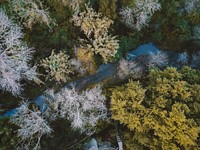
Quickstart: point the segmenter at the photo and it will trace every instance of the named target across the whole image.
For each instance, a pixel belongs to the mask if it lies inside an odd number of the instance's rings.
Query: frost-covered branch
[[[178,62],[183,65],[188,65],[189,60],[189,56],[188,53],[184,52],[182,54],[181,52],[178,56],[178,58],[177,62]]]
[[[128,61],[124,59],[122,59],[119,63],[118,67],[117,74],[120,79],[124,79],[131,75],[132,77],[139,78],[141,75],[142,77],[143,70],[144,70],[143,66],[140,65],[134,61]]]
[[[168,56],[165,52],[159,51],[159,52],[155,54],[153,53],[151,53],[149,54],[147,62],[148,62],[148,66],[149,68],[154,67],[162,67],[167,66],[169,58],[168,60]],[[181,60],[179,61],[183,61],[182,58],[182,57],[180,58]]]
[[[40,145],[40,141],[42,136],[46,134],[47,135],[51,134],[52,130],[49,126],[47,122],[43,117],[40,111],[38,110],[33,110],[29,109],[29,103],[27,102],[23,102],[20,107],[16,109],[16,114],[11,118],[11,122],[12,122],[18,126],[19,126],[19,129],[17,131],[18,136],[21,142],[20,143],[20,147],[27,149],[30,149],[30,147],[33,147],[33,149],[38,149]]]

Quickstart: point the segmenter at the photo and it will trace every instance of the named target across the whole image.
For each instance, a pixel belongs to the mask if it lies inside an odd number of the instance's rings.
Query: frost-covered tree
[[[41,1],[25,0],[9,0],[10,8],[11,6],[11,11],[12,11],[18,15],[16,16],[20,19],[18,20],[23,23],[27,28],[31,29],[34,24],[39,23],[43,23],[50,27],[50,24],[54,22],[49,15],[49,11],[48,13],[47,9],[44,9],[42,4]]]
[[[27,150],[31,148],[37,150],[35,149],[39,149],[40,145],[40,141],[42,136],[51,134],[52,130],[48,124],[47,120],[43,117],[41,111],[37,110],[33,110],[29,109],[29,103],[27,102],[23,102],[20,107],[16,109],[16,113],[13,117],[12,115],[11,122],[12,122],[18,126],[19,126],[19,129],[17,130],[17,134],[19,138],[20,144],[20,149],[27,149]]]
[[[80,26],[82,31],[83,31],[87,38],[81,41],[84,41],[84,43],[82,43],[82,47],[83,51],[89,51],[93,53],[94,54],[98,54],[101,56],[102,56],[104,62],[106,63],[111,60],[115,55],[117,52],[118,47],[119,49],[118,39],[117,41],[116,36],[112,36],[108,34],[108,29],[113,23],[113,21],[108,18],[104,16],[100,13],[95,12],[92,8],[89,8],[86,4],[86,10],[78,14],[74,14],[72,20],[73,21],[75,26]]]
[[[72,65],[68,55],[61,51],[60,52],[56,54],[53,50],[50,56],[49,57],[44,59],[40,62],[41,66],[45,68],[45,70],[48,74],[48,78],[52,77],[54,79],[58,82],[62,81],[66,82],[67,79],[70,79],[69,75],[72,74],[73,74],[74,69]]]
[[[148,55],[144,56],[140,56],[136,57],[134,61],[130,61],[123,59],[119,61],[118,70],[117,69],[117,74],[120,79],[123,79],[131,76],[131,78],[140,78],[144,75],[147,70],[153,67],[165,67],[168,63],[168,57],[166,53],[160,51],[156,53],[149,53]]]
[[[33,80],[37,79],[36,76],[37,75],[36,71],[36,67],[32,67],[32,68],[28,65],[28,61],[32,59],[33,49],[29,48],[26,43],[22,41],[23,34],[20,27],[16,25],[10,20],[6,14],[3,9],[0,9],[0,19],[1,17],[0,24],[0,89],[12,92],[13,95],[19,95],[22,89],[22,86],[20,82],[22,79]]]
[[[87,134],[91,133],[98,120],[103,119],[105,119],[107,114],[107,110],[105,104],[105,97],[102,93],[102,91],[101,86],[98,85],[93,88],[89,89],[86,90],[79,93],[73,88],[65,88],[60,92],[55,94],[52,90],[47,92],[48,95],[49,109],[50,118],[58,118],[56,117],[62,118],[70,119],[72,128],[78,129],[82,132],[86,132]]]
[[[71,121],[71,125],[73,129],[78,129],[82,132],[89,134],[91,134],[94,132],[95,128],[94,128],[98,120],[107,118],[107,109],[105,103],[105,97],[102,93],[102,89],[100,85],[98,85],[90,89],[87,89],[81,92],[77,92],[74,88],[70,88],[64,87],[60,92],[56,93],[52,90],[46,91],[45,97],[48,103],[48,107],[46,111],[42,112],[36,108],[31,106],[29,102],[24,102],[16,109],[16,113],[11,117],[11,122],[17,125],[20,128],[16,131],[19,138],[20,143],[19,145],[21,149],[40,149],[40,141],[43,135],[47,135],[51,134],[53,130],[51,128],[48,123],[53,121],[59,118],[67,119]]]
[[[161,6],[158,0],[135,0],[133,4],[129,7],[129,6],[122,9],[121,8],[120,14],[122,18],[122,22],[128,27],[135,29],[139,31],[144,27],[147,26],[150,19],[156,10],[157,11],[161,9]]]

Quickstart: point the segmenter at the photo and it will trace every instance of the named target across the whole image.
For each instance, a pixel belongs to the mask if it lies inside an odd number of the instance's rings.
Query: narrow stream
[[[77,91],[85,88],[90,85],[101,82],[105,80],[110,79],[114,81],[117,80],[117,72],[118,62],[114,62],[116,63],[110,63],[101,65],[94,75],[92,75],[87,77],[81,78],[75,81],[69,83],[65,86],[62,88],[68,88],[72,86],[73,85]],[[147,43],[149,44],[145,44],[141,45],[136,49],[127,54],[127,56],[125,59],[129,61],[137,61],[137,58],[141,56],[144,56],[155,55],[161,52],[167,56],[168,58],[168,66],[180,67],[185,64],[179,61],[182,61],[182,59],[186,59],[186,56],[189,56],[185,53],[178,53],[170,51],[165,51],[159,50],[156,46],[151,43]],[[36,106],[38,106],[43,113],[46,109],[47,109],[48,105],[46,101],[46,98],[44,94],[39,95],[35,100],[31,101],[34,102]],[[0,115],[0,117],[9,117],[15,114],[16,112],[16,108],[10,110],[5,113]],[[198,66],[199,68],[197,69],[200,69],[200,66]],[[149,61],[148,59],[145,61]],[[191,66],[193,65],[188,64]]]

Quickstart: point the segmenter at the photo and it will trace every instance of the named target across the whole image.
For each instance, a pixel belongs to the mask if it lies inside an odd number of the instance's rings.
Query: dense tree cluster
[[[192,149],[197,150],[200,146],[200,71],[200,0],[34,0],[1,0],[0,5],[0,139],[0,149],[50,149],[84,149],[83,143],[92,137],[99,143],[105,143],[97,145],[98,149],[114,148],[118,147],[119,150],[123,147],[129,150],[138,149]],[[157,46],[155,52],[147,47],[138,51],[139,45],[150,42]],[[101,80],[101,85],[95,85]],[[134,52],[129,52],[137,48]],[[20,101],[20,106],[16,105]],[[2,118],[7,116],[11,118]]]
[[[140,82],[131,81],[121,86],[117,87],[112,90],[111,101],[111,106],[112,118],[127,126],[130,131],[129,133],[125,132],[124,139],[125,145],[130,149],[142,149],[146,148],[153,149],[178,149],[182,148],[187,149],[197,149],[198,147],[197,138],[200,132],[199,121],[199,111],[200,101],[199,97],[200,87],[199,80],[200,82],[200,72],[185,66],[179,71],[174,68],[169,67],[162,71],[156,69],[152,69],[148,77],[148,85],[144,88]]]

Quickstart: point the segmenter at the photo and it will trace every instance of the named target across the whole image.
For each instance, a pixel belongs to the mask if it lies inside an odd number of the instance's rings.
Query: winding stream
[[[159,50],[156,46],[151,43],[147,43],[149,44],[144,44],[139,46],[138,48],[127,54],[127,56],[125,59],[129,61],[136,61],[137,63],[137,58],[143,56],[155,55],[161,52],[165,54],[168,58],[168,62],[167,65],[170,66],[180,67],[180,66],[184,65],[184,63],[183,59],[186,59],[186,54],[188,57],[187,53],[175,53],[177,52]],[[116,63],[110,63],[101,65],[94,75],[90,75],[92,76],[85,77],[69,83],[65,86],[62,88],[67,88],[72,86],[73,85],[74,86],[76,90],[80,90],[92,84],[98,83],[108,79],[114,80],[112,81],[118,80],[117,75],[118,62],[114,62]],[[36,106],[38,106],[43,113],[46,109],[47,109],[48,105],[46,101],[46,98],[44,93],[42,93],[42,94],[32,101],[30,102],[34,102]],[[10,117],[16,113],[16,108],[10,110],[5,113],[0,115],[0,117]],[[200,66],[198,66],[198,69],[200,69]],[[149,61],[148,59],[144,61]],[[188,64],[191,66],[193,65]]]

